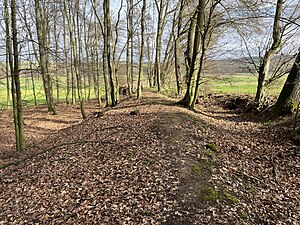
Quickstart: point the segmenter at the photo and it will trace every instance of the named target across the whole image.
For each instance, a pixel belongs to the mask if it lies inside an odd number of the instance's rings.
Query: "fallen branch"
[[[22,159],[11,162],[0,166],[0,170],[1,170],[13,165],[17,165],[29,159],[34,158],[34,157],[45,153],[53,150],[60,147],[69,145],[82,144],[95,143],[99,143],[103,144],[105,139],[117,133],[123,129],[120,129],[107,135],[103,138],[100,140],[82,140],[71,142],[64,142],[56,145],[49,148],[29,155]],[[120,126],[112,126],[114,127],[109,127],[101,129],[101,131],[107,130],[109,129],[124,128]],[[90,134],[86,135],[87,136],[97,131],[98,129],[90,133]],[[104,142],[107,143],[112,143],[110,142]]]
[[[256,177],[249,175],[245,173],[239,172],[235,172],[234,175],[242,177],[248,179],[246,178],[254,180],[258,182],[262,182],[262,180]]]

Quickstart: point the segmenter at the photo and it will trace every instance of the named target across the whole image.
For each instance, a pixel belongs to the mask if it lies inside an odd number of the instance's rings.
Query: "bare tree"
[[[110,6],[110,2],[109,0],[105,0],[103,1],[104,21],[104,46],[105,66],[107,66],[107,70],[105,72],[109,73],[108,74],[110,88],[111,104],[112,106],[116,106],[118,104],[118,100],[116,94],[116,90],[115,79],[113,71],[112,64],[111,59],[112,61],[111,54],[111,23]]]
[[[212,38],[213,31],[215,27],[213,23],[217,20],[214,14],[216,7],[220,2],[219,0],[213,1],[199,0],[198,5],[194,14],[190,21],[190,24],[188,36],[188,40],[186,53],[187,81],[187,89],[185,95],[182,100],[178,102],[187,108],[194,109],[196,101],[198,95],[198,91],[200,84],[201,76],[203,72],[205,57],[207,49],[211,42]]]
[[[132,96],[133,92],[133,6],[133,0],[127,0],[127,41],[126,60],[126,68],[127,84],[129,91],[130,98]]]
[[[142,12],[141,19],[141,43],[140,50],[139,67],[138,81],[137,92],[137,98],[140,98],[141,96],[141,79],[143,72],[143,64],[144,50],[145,32],[145,18],[146,4],[146,0],[143,0]]]
[[[280,19],[282,14],[283,8],[283,0],[277,0],[276,12],[274,18],[273,31],[271,48],[267,49],[264,55],[261,59],[261,64],[258,71],[258,83],[257,90],[255,98],[255,100],[258,104],[259,108],[264,103],[265,95],[265,91],[264,91],[266,79],[268,76],[270,64],[272,57],[281,49],[282,45],[282,36],[280,24]]]
[[[163,31],[166,24],[167,12],[168,12],[169,0],[155,0],[155,3],[158,14],[157,23],[156,42],[155,61],[155,65],[154,70],[157,87],[158,92],[160,92],[162,87],[161,86],[161,57],[162,45],[162,41]]]
[[[11,74],[11,80],[12,82],[11,86],[13,107],[13,111],[15,130],[16,150],[21,151],[25,149],[24,126],[23,112],[22,103],[21,89],[20,80],[19,51],[19,45],[17,27],[17,17],[16,19],[17,11],[17,6],[15,0],[11,0],[10,5],[11,10],[9,14],[8,4],[7,0],[4,0],[5,21],[6,35],[6,46],[8,54],[10,68]]]
[[[174,56],[176,83],[177,91],[177,95],[180,95],[182,92],[182,77],[181,70],[180,57],[181,49],[180,45],[182,37],[182,32],[183,34],[182,28],[183,12],[186,5],[185,2],[185,0],[181,0],[181,1],[177,3],[180,4],[178,12],[178,16],[176,12],[175,11],[174,16],[173,23],[177,22],[177,32],[174,31],[173,33],[174,43]]]
[[[288,2],[281,0],[274,2],[275,3],[259,1],[252,2],[238,1],[240,4],[233,7],[241,7],[246,12],[245,15],[236,15],[233,9],[227,14],[230,14],[228,23],[231,23],[238,32],[242,40],[243,45],[242,46],[243,52],[246,52],[245,59],[247,65],[249,65],[249,71],[255,74],[258,74],[258,81],[255,99],[258,108],[264,108],[268,88],[272,85],[274,81],[285,75],[291,63],[292,57],[290,57],[294,51],[291,47],[288,47],[297,34],[294,22],[300,19],[299,12],[299,2],[295,1]]]
[[[48,45],[47,36],[48,38],[47,25],[48,21],[45,18],[45,14],[43,19],[41,9],[41,3],[39,0],[35,0],[35,5],[36,27],[37,33],[39,48],[39,59],[40,69],[43,80],[44,87],[46,98],[48,109],[48,111],[53,113],[54,115],[56,114],[56,110],[55,105],[53,99],[53,94],[52,87],[51,76],[49,72],[49,58]]]

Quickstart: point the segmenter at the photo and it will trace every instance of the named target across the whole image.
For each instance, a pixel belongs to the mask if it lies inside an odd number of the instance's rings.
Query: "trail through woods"
[[[58,116],[48,115],[43,107],[31,108],[27,109],[25,118],[28,149],[23,153],[16,153],[13,149],[13,127],[9,113],[5,111],[0,117],[0,168],[13,162],[17,162],[0,170],[0,224],[179,224],[299,224],[300,218],[300,159],[299,147],[289,140],[290,127],[282,123],[259,123],[251,118],[252,114],[242,114],[221,108],[217,99],[201,102],[197,111],[193,112],[174,105],[174,100],[150,92],[141,100],[124,100],[119,106],[105,110],[103,117],[95,118],[92,113],[98,109],[91,104],[88,106],[89,118],[81,121],[78,107],[58,105]],[[137,109],[137,115],[129,114]]]

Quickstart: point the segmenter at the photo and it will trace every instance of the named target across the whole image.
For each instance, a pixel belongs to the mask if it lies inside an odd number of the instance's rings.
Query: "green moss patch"
[[[214,187],[210,186],[204,186],[200,188],[200,192],[199,197],[200,197],[200,201],[205,202],[212,202],[218,200],[228,204],[232,204],[237,203],[239,202],[238,198],[231,194],[227,191],[217,191]]]
[[[215,159],[216,155],[216,153],[214,151],[210,150],[206,150],[208,149],[204,150],[204,153],[205,155],[213,160]]]
[[[192,166],[193,173],[194,172],[196,175],[200,175],[201,173],[201,169],[202,171],[200,163],[198,162],[196,163]]]
[[[144,162],[147,166],[152,165],[155,163],[155,160],[150,158],[146,158],[145,157]]]
[[[234,196],[226,191],[223,191],[223,196],[224,200],[225,200],[231,203],[237,203],[239,201],[237,197]]]
[[[214,167],[215,169],[215,165],[212,161],[208,160],[203,159],[199,160],[195,163],[193,164],[192,168],[193,172],[197,175],[204,175],[202,176],[207,175],[205,176],[210,175],[211,175],[211,172],[212,174]],[[206,174],[203,174],[204,173]]]
[[[244,211],[239,211],[238,214],[240,218],[245,220],[248,219],[248,214]]]
[[[200,189],[200,200],[203,202],[209,202],[216,201],[218,198],[218,192],[216,191],[214,187],[204,187]]]
[[[218,149],[213,143],[209,143],[205,145],[205,148],[208,150],[210,150],[216,153],[217,151],[218,153]]]

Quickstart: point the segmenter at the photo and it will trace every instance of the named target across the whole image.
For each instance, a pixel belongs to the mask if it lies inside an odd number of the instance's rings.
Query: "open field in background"
[[[34,98],[31,78],[21,78],[22,99],[26,105],[34,105]],[[56,83],[53,83],[53,95],[55,100],[60,102],[64,102],[66,99],[67,90],[66,89],[66,83],[64,78],[60,78],[59,83],[59,100],[57,97],[57,92]],[[43,85],[42,80],[41,78],[36,78],[34,82],[35,82],[35,87],[37,102],[37,104],[46,104]],[[1,80],[0,85],[0,108],[1,110],[1,106],[6,106],[7,100],[7,91],[6,89],[5,80]],[[90,98],[93,99],[95,98],[94,89],[93,85],[91,87]],[[85,91],[84,89],[83,92],[83,97],[87,98],[88,92],[88,86]],[[104,95],[104,87],[101,88],[102,95]],[[76,94],[77,96],[77,91]]]
[[[202,90],[206,92],[210,91],[214,93],[229,94],[245,95],[245,94],[254,96],[256,92],[257,84],[257,77],[251,74],[237,74],[235,75],[223,75],[217,76],[215,75],[210,77],[204,78],[202,86]],[[278,96],[283,86],[286,79],[286,76],[274,81],[274,82],[268,90],[268,95],[273,95]]]
[[[210,75],[203,78],[200,88],[200,95],[204,95],[212,93],[217,94],[222,94],[243,95],[247,95],[254,96],[256,92],[257,84],[257,77],[251,74],[235,74],[231,75]],[[268,89],[268,95],[273,96],[278,96],[284,84],[286,76],[274,81],[273,85]],[[174,82],[173,86],[169,84],[168,88],[163,90],[163,94],[168,95],[172,95],[172,96],[176,95],[176,85]]]
[[[257,81],[257,77],[249,74],[236,74],[232,75],[211,75],[204,78],[200,89],[201,94],[206,94],[210,93],[223,94],[246,95],[254,96],[256,91]],[[31,78],[21,78],[22,92],[22,97],[24,101],[28,105],[33,105],[34,103]],[[37,104],[46,104],[45,99],[43,87],[42,80],[41,78],[35,78],[35,85],[37,96]],[[286,77],[284,77],[274,82],[272,86],[268,91],[268,95],[278,95],[285,81]],[[65,101],[66,97],[66,83],[65,78],[60,78],[59,83],[59,101],[61,102]],[[0,86],[0,110],[2,106],[6,106],[6,92],[5,79],[1,79]],[[176,88],[175,84],[169,85],[164,89],[163,94],[170,95],[176,95]],[[57,99],[57,94],[56,85],[54,82],[53,86],[54,90],[53,91],[54,98]],[[84,98],[87,99],[88,91],[88,86],[85,91],[83,91]],[[93,87],[91,87],[91,99],[95,98],[94,91]],[[104,94],[104,87],[101,87],[102,97]],[[120,79],[121,83],[127,82],[123,79]]]

